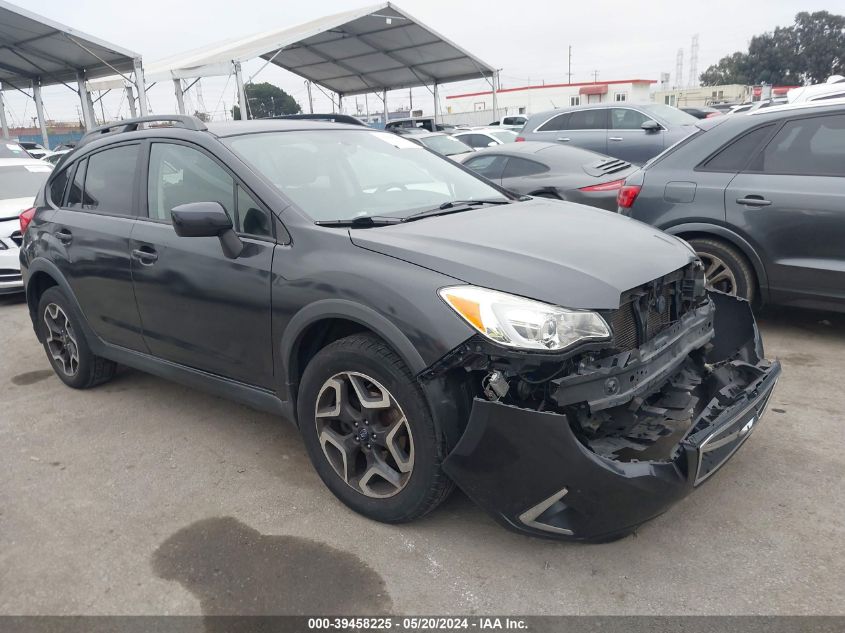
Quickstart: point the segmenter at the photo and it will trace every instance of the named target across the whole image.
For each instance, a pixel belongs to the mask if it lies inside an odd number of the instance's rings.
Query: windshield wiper
[[[417,212],[403,218],[404,222],[435,216],[461,212],[468,210],[476,206],[488,204],[495,205],[508,204],[513,201],[508,199],[503,200],[495,199],[475,199],[471,200],[457,200],[445,202],[437,207]]]
[[[403,222],[403,218],[386,216],[359,216],[354,218],[346,219],[328,220],[314,222],[320,226],[336,226],[359,227],[363,228],[396,224]]]

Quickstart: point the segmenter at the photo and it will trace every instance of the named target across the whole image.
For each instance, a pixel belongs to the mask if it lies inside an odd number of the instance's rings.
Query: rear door
[[[609,127],[607,133],[607,154],[636,164],[641,165],[664,149],[664,138],[665,132],[662,128],[658,131],[647,131],[642,128],[643,123],[654,120],[645,114],[635,109],[627,107],[618,107],[609,109]]]
[[[146,343],[153,354],[164,359],[248,384],[268,388],[273,386],[270,273],[275,243],[271,213],[213,156],[197,146],[175,141],[154,141],[148,145],[148,176],[142,191],[142,214],[131,236],[133,279]],[[189,202],[218,201],[227,211],[244,245],[243,253],[236,259],[226,258],[217,237],[178,237],[172,228],[170,212],[173,207]]]
[[[530,132],[530,140],[553,142],[580,147],[607,155],[607,108],[597,108],[595,109],[574,110],[555,115]]]
[[[773,298],[778,300],[777,293],[789,295],[788,300],[800,302],[802,297],[818,295],[845,300],[845,113],[798,117],[788,120],[742,172],[732,180],[726,191],[725,201],[728,221],[736,225],[755,242],[764,257]]]
[[[124,143],[96,151],[70,165],[67,172],[70,182],[64,193],[56,192],[53,202],[59,208],[52,218],[50,229],[53,239],[52,259],[69,283],[89,324],[98,336],[109,343],[135,350],[145,350],[132,284],[130,264],[130,235],[135,222],[138,199],[138,173],[140,165],[140,143]]]

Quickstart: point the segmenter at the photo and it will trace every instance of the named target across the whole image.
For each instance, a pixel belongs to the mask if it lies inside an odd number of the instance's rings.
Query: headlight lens
[[[494,342],[514,348],[542,350],[561,350],[587,340],[605,340],[610,338],[610,331],[604,319],[597,313],[590,311],[571,310],[505,293],[472,286],[454,286],[441,289],[439,293],[446,303],[476,330]]]

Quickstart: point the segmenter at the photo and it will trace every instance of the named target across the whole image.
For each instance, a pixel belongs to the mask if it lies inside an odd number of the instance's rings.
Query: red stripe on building
[[[658,82],[655,80],[634,79],[630,80],[620,80],[596,82],[565,83],[553,84],[545,84],[503,89],[498,90],[496,94],[529,90],[549,88],[574,87],[591,86],[605,86],[621,84],[653,84]],[[492,94],[492,90],[447,96],[446,99],[451,99],[487,95]]]

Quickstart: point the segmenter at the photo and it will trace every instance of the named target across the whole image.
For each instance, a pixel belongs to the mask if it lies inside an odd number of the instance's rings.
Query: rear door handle
[[[623,137],[609,137],[608,140],[613,141],[622,141],[623,139]]]
[[[571,139],[567,137],[563,137],[555,139],[560,142],[569,142]]]
[[[55,235],[59,241],[66,245],[71,243],[73,238],[72,234],[69,230],[65,229],[61,229],[55,233]]]
[[[761,196],[748,196],[743,198],[737,198],[735,203],[742,205],[754,207],[762,207],[771,205],[773,203],[771,201],[763,199]]]
[[[151,265],[156,262],[158,258],[158,254],[152,249],[139,248],[132,250],[132,256],[138,260],[143,265]]]

